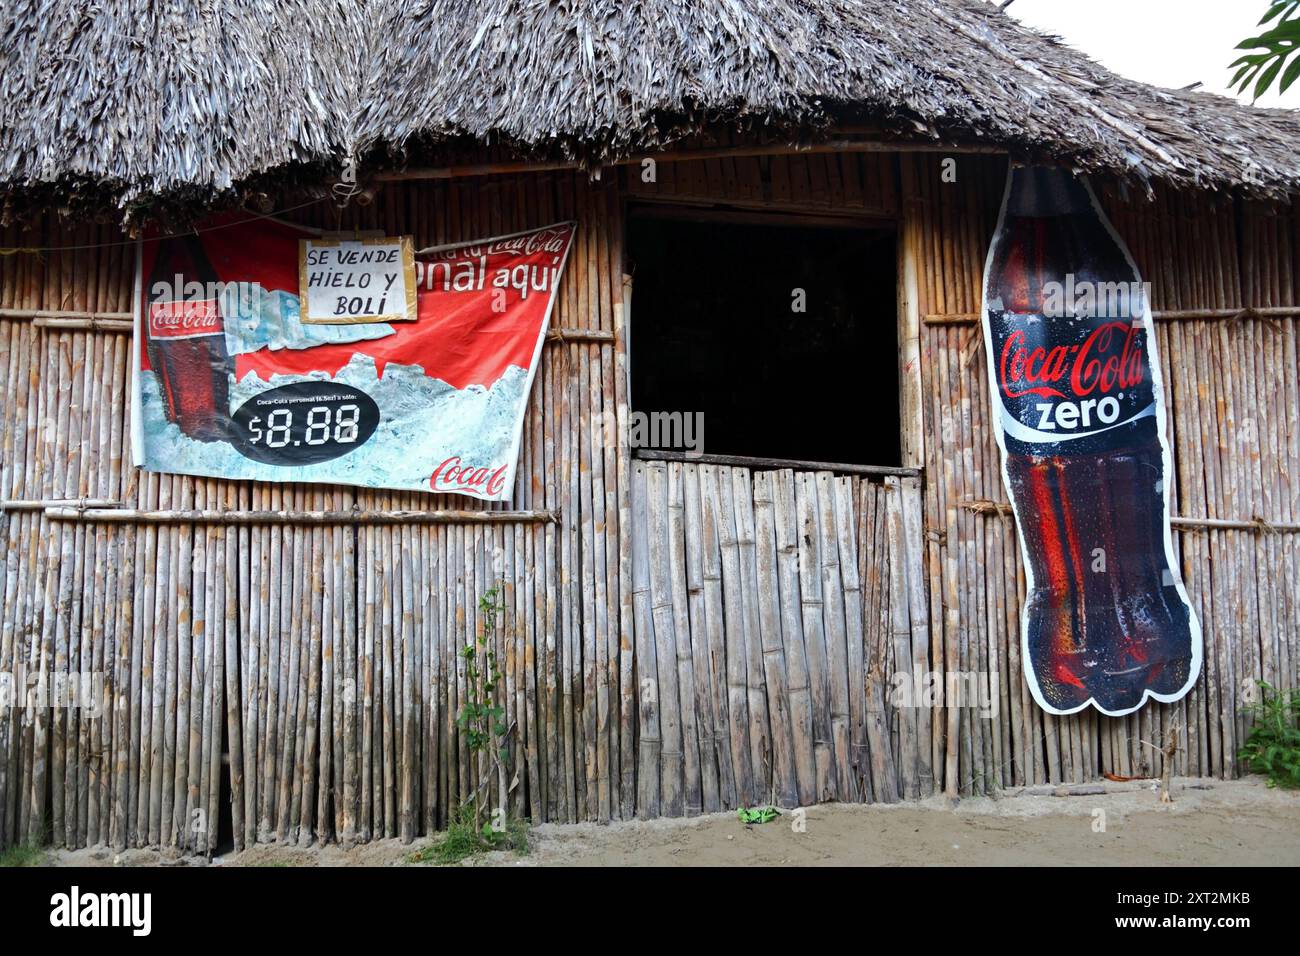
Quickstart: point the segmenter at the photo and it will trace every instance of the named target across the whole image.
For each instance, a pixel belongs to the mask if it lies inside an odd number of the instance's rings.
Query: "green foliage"
[[[495,628],[497,618],[505,609],[499,601],[501,587],[498,583],[480,597],[478,605],[483,624],[474,641],[465,645],[461,654],[466,663],[468,699],[457,717],[457,724],[464,734],[467,747],[473,754],[498,745],[498,755],[503,762],[509,756],[506,747],[500,746],[510,729],[505,723],[505,709],[494,701],[494,693],[501,678],[495,655],[488,643],[489,637]],[[479,647],[484,650],[482,667],[479,661]]]
[[[780,816],[780,811],[770,805],[765,807],[748,809],[742,807],[737,812],[738,819],[747,825],[768,823]]]
[[[1257,51],[1242,55],[1228,67],[1238,67],[1230,84],[1242,93],[1253,83],[1253,98],[1258,100],[1280,76],[1279,93],[1285,92],[1300,76],[1300,57],[1292,57],[1300,48],[1300,18],[1296,15],[1300,7],[1300,0],[1270,0],[1268,10],[1257,26],[1264,26],[1276,20],[1273,26],[1265,32],[1242,41],[1236,49]],[[1291,64],[1282,71],[1289,58]]]
[[[46,857],[45,851],[40,847],[28,844],[23,844],[10,847],[0,852],[0,868],[34,867],[43,865]]]
[[[510,819],[502,830],[494,829],[489,822],[476,827],[473,803],[460,805],[452,816],[446,833],[434,843],[409,855],[407,859],[409,863],[433,863],[439,865],[454,865],[471,856],[495,850],[512,850],[519,856],[529,853],[528,824],[526,820]]]
[[[506,711],[501,699],[500,686],[502,677],[492,645],[492,638],[505,607],[500,598],[503,585],[499,582],[485,592],[478,601],[480,627],[473,640],[465,645],[461,651],[466,673],[466,699],[456,719],[462,739],[471,755],[471,764],[476,765],[480,778],[471,796],[474,829],[482,831],[483,839],[489,842],[493,839],[491,825],[482,822],[487,815],[492,782],[492,770],[496,773],[499,797],[504,803],[508,790],[510,751],[507,743],[514,726],[506,722]],[[497,828],[504,826],[505,810],[497,810]]]
[[[1245,744],[1239,751],[1239,757],[1253,773],[1266,775],[1269,787],[1300,788],[1300,687],[1289,692],[1274,689],[1268,682],[1257,681],[1262,697],[1246,710],[1256,719]]]

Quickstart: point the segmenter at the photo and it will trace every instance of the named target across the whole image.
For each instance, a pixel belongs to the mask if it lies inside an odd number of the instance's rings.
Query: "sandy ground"
[[[1300,865],[1300,793],[1269,790],[1257,778],[1237,782],[1175,780],[1173,804],[1161,804],[1149,784],[1107,784],[1104,794],[1053,795],[1048,788],[953,803],[945,799],[887,806],[823,805],[786,813],[773,823],[745,827],[731,812],[694,818],[608,824],[542,825],[532,829],[530,854],[493,853],[467,861],[472,865],[542,866],[959,865]],[[349,849],[263,846],[214,858],[210,866],[362,866],[407,865],[409,855],[430,841],[404,845],[393,839]],[[208,865],[202,859],[167,859],[155,850],[91,850],[49,852],[50,865]],[[1064,787],[1058,793],[1097,788]]]

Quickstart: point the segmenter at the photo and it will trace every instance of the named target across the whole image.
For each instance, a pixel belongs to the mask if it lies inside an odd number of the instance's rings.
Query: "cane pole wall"
[[[268,841],[302,844],[413,837],[439,829],[482,778],[454,723],[468,689],[460,650],[483,623],[477,600],[497,583],[505,610],[489,637],[502,665],[512,773],[489,783],[496,802],[540,822],[695,814],[761,802],[880,801],[1161,771],[1158,745],[1173,721],[1185,730],[1176,772],[1233,777],[1251,679],[1296,687],[1300,637],[1296,542],[1300,503],[1295,276],[1295,209],[1157,191],[1155,201],[1103,189],[1103,201],[1153,288],[1175,463],[1175,540],[1207,640],[1203,676],[1186,700],[1123,718],[1046,716],[1034,706],[1021,677],[1018,626],[1025,575],[997,464],[976,315],[983,259],[1002,188],[1003,162],[962,156],[957,183],[942,182],[939,156],[868,154],[719,158],[659,164],[654,183],[637,166],[593,180],[583,173],[552,172],[385,185],[372,205],[337,215],[328,202],[297,216],[312,225],[413,233],[419,246],[482,238],[574,218],[579,226],[527,411],[514,500],[491,506],[454,496],[214,480],[140,472],[129,465],[130,322],[134,251],[115,228],[48,221],[4,232],[4,246],[86,247],[0,257],[0,498],[4,499],[0,671],[10,676],[10,705],[0,713],[0,844],[155,846],[205,853]],[[902,312],[906,472],[882,477],[635,459],[628,445],[627,345],[636,283],[624,275],[623,218],[627,200],[872,218],[898,229],[901,290],[878,290],[892,332],[896,297]],[[995,709],[899,696],[931,673],[986,676]],[[84,707],[53,707],[57,695],[81,695]]]

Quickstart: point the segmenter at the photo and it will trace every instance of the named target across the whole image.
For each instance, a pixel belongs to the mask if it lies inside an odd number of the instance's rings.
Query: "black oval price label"
[[[351,386],[327,382],[303,381],[269,389],[250,398],[233,415],[231,441],[235,448],[247,458],[273,465],[289,466],[313,464],[338,458],[358,448],[372,436],[379,423],[379,407],[370,396]]]

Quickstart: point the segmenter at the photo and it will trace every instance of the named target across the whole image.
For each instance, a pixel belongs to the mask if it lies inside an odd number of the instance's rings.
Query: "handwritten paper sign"
[[[413,242],[411,236],[348,239],[305,239],[300,242],[300,321],[305,324],[351,324],[414,321],[418,315]]]

